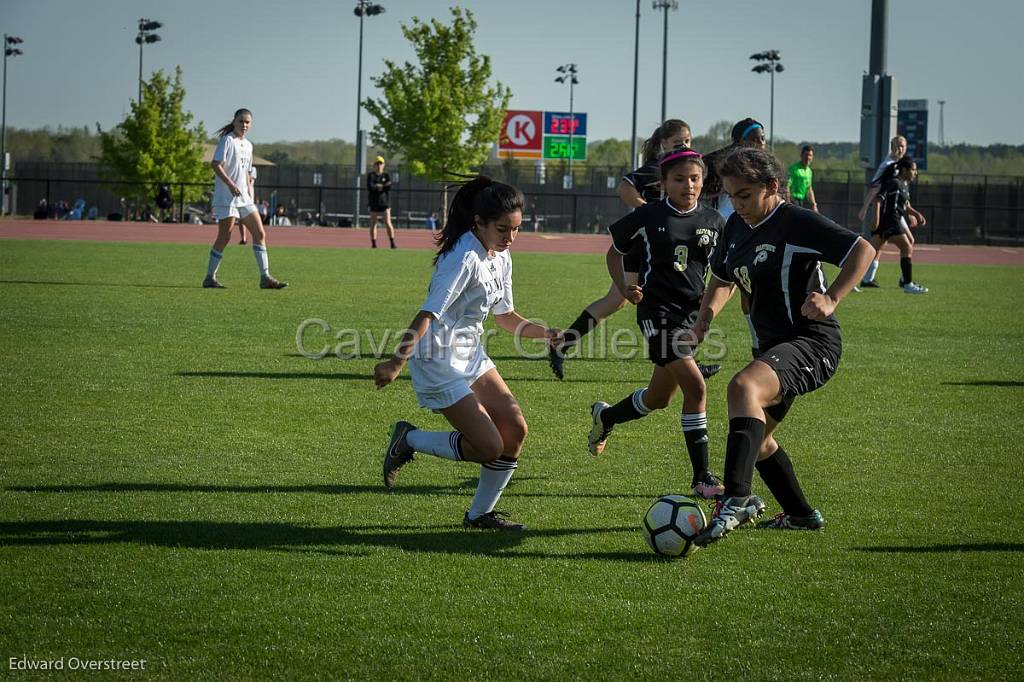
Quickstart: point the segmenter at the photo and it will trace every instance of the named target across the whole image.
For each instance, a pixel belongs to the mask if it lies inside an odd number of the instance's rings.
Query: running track
[[[42,221],[6,219],[0,221],[0,239],[131,242],[211,244],[216,236],[216,227],[212,225],[155,224],[97,221]],[[915,261],[922,263],[1024,266],[1024,248],[969,246],[919,245],[914,252]],[[345,248],[367,248],[369,240],[367,229],[312,227],[268,227],[268,242],[273,246]],[[521,232],[514,246],[514,252],[604,254],[610,243],[608,235],[571,234]],[[401,249],[433,249],[432,236],[427,230],[398,230],[396,239]],[[889,245],[882,253],[885,260],[898,260],[898,251]],[[380,243],[387,244],[386,232],[381,228],[378,237]]]

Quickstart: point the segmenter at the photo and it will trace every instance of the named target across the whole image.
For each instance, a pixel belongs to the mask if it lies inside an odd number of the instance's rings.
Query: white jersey
[[[236,137],[232,132],[221,136],[213,156],[213,160],[222,162],[224,171],[241,191],[241,195],[236,197],[219,176],[215,174],[215,184],[212,205],[225,207],[230,206],[239,207],[251,205],[254,201],[249,192],[248,177],[256,178],[256,173],[253,163],[253,146],[248,140]]]
[[[482,346],[483,323],[490,311],[500,315],[514,310],[512,287],[512,261],[508,250],[489,257],[487,250],[472,232],[466,232],[456,243],[452,249],[438,260],[430,284],[428,294],[420,309],[433,315],[428,330],[419,341],[410,360],[410,370],[415,390],[423,406],[434,408],[447,406],[469,392],[469,386],[493,365]]]

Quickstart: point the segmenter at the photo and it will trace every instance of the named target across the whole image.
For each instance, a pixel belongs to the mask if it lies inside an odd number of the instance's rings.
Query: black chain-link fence
[[[925,215],[929,223],[915,233],[922,243],[971,244],[1022,244],[1024,178],[1003,176],[922,174],[911,190],[912,204]],[[12,213],[30,215],[46,200],[46,216],[65,218],[62,202],[73,217],[124,220],[149,219],[194,222],[212,222],[208,203],[183,203],[183,185],[171,183],[173,207],[165,212],[154,208],[158,188],[141,185],[136,193],[142,200],[115,194],[112,183],[102,180],[95,164],[22,163],[18,164],[10,180]],[[601,233],[627,210],[614,192],[625,168],[590,167],[574,172],[574,189],[564,189],[565,181],[557,165],[549,165],[543,173],[537,168],[503,164],[482,169],[485,174],[518,186],[528,197],[523,229],[530,231]],[[352,226],[356,199],[356,180],[353,167],[325,166],[273,166],[259,168],[255,198],[269,203],[271,214],[280,204],[293,225]],[[394,181],[390,196],[394,224],[401,228],[425,229],[430,213],[442,214],[442,184],[409,175],[400,168],[388,167]],[[814,189],[820,211],[842,225],[860,231],[857,215],[865,194],[864,175],[858,171],[816,171]],[[366,190],[360,183],[358,224],[367,225]],[[212,181],[201,189],[212,191]]]

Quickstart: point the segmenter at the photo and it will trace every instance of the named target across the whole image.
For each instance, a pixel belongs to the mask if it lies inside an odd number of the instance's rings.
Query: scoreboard
[[[907,140],[907,155],[915,159],[919,170],[923,171],[927,170],[928,128],[928,100],[898,100],[897,129],[899,134],[904,136]]]
[[[550,112],[511,110],[506,113],[499,142],[498,158],[529,158],[586,160],[587,144],[587,114],[580,112]]]

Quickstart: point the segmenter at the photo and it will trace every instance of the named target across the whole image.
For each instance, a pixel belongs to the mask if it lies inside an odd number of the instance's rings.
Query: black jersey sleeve
[[[795,207],[788,207],[790,211],[796,212],[797,216],[791,238],[791,242],[798,246],[812,249],[820,255],[819,260],[841,267],[859,239],[858,235],[818,213]]]
[[[719,214],[720,224],[720,230],[716,246],[712,252],[709,261],[709,269],[714,277],[724,282],[733,283],[733,280],[728,271],[725,264],[725,260],[729,246],[729,235],[731,231],[730,226],[734,220],[739,220],[738,214],[734,214],[727,220],[723,220]]]
[[[608,229],[613,241],[613,246],[617,252],[625,256],[629,255],[639,241],[639,235],[645,229],[643,217],[644,211],[640,210],[645,207],[641,207],[629,213],[611,225]]]

